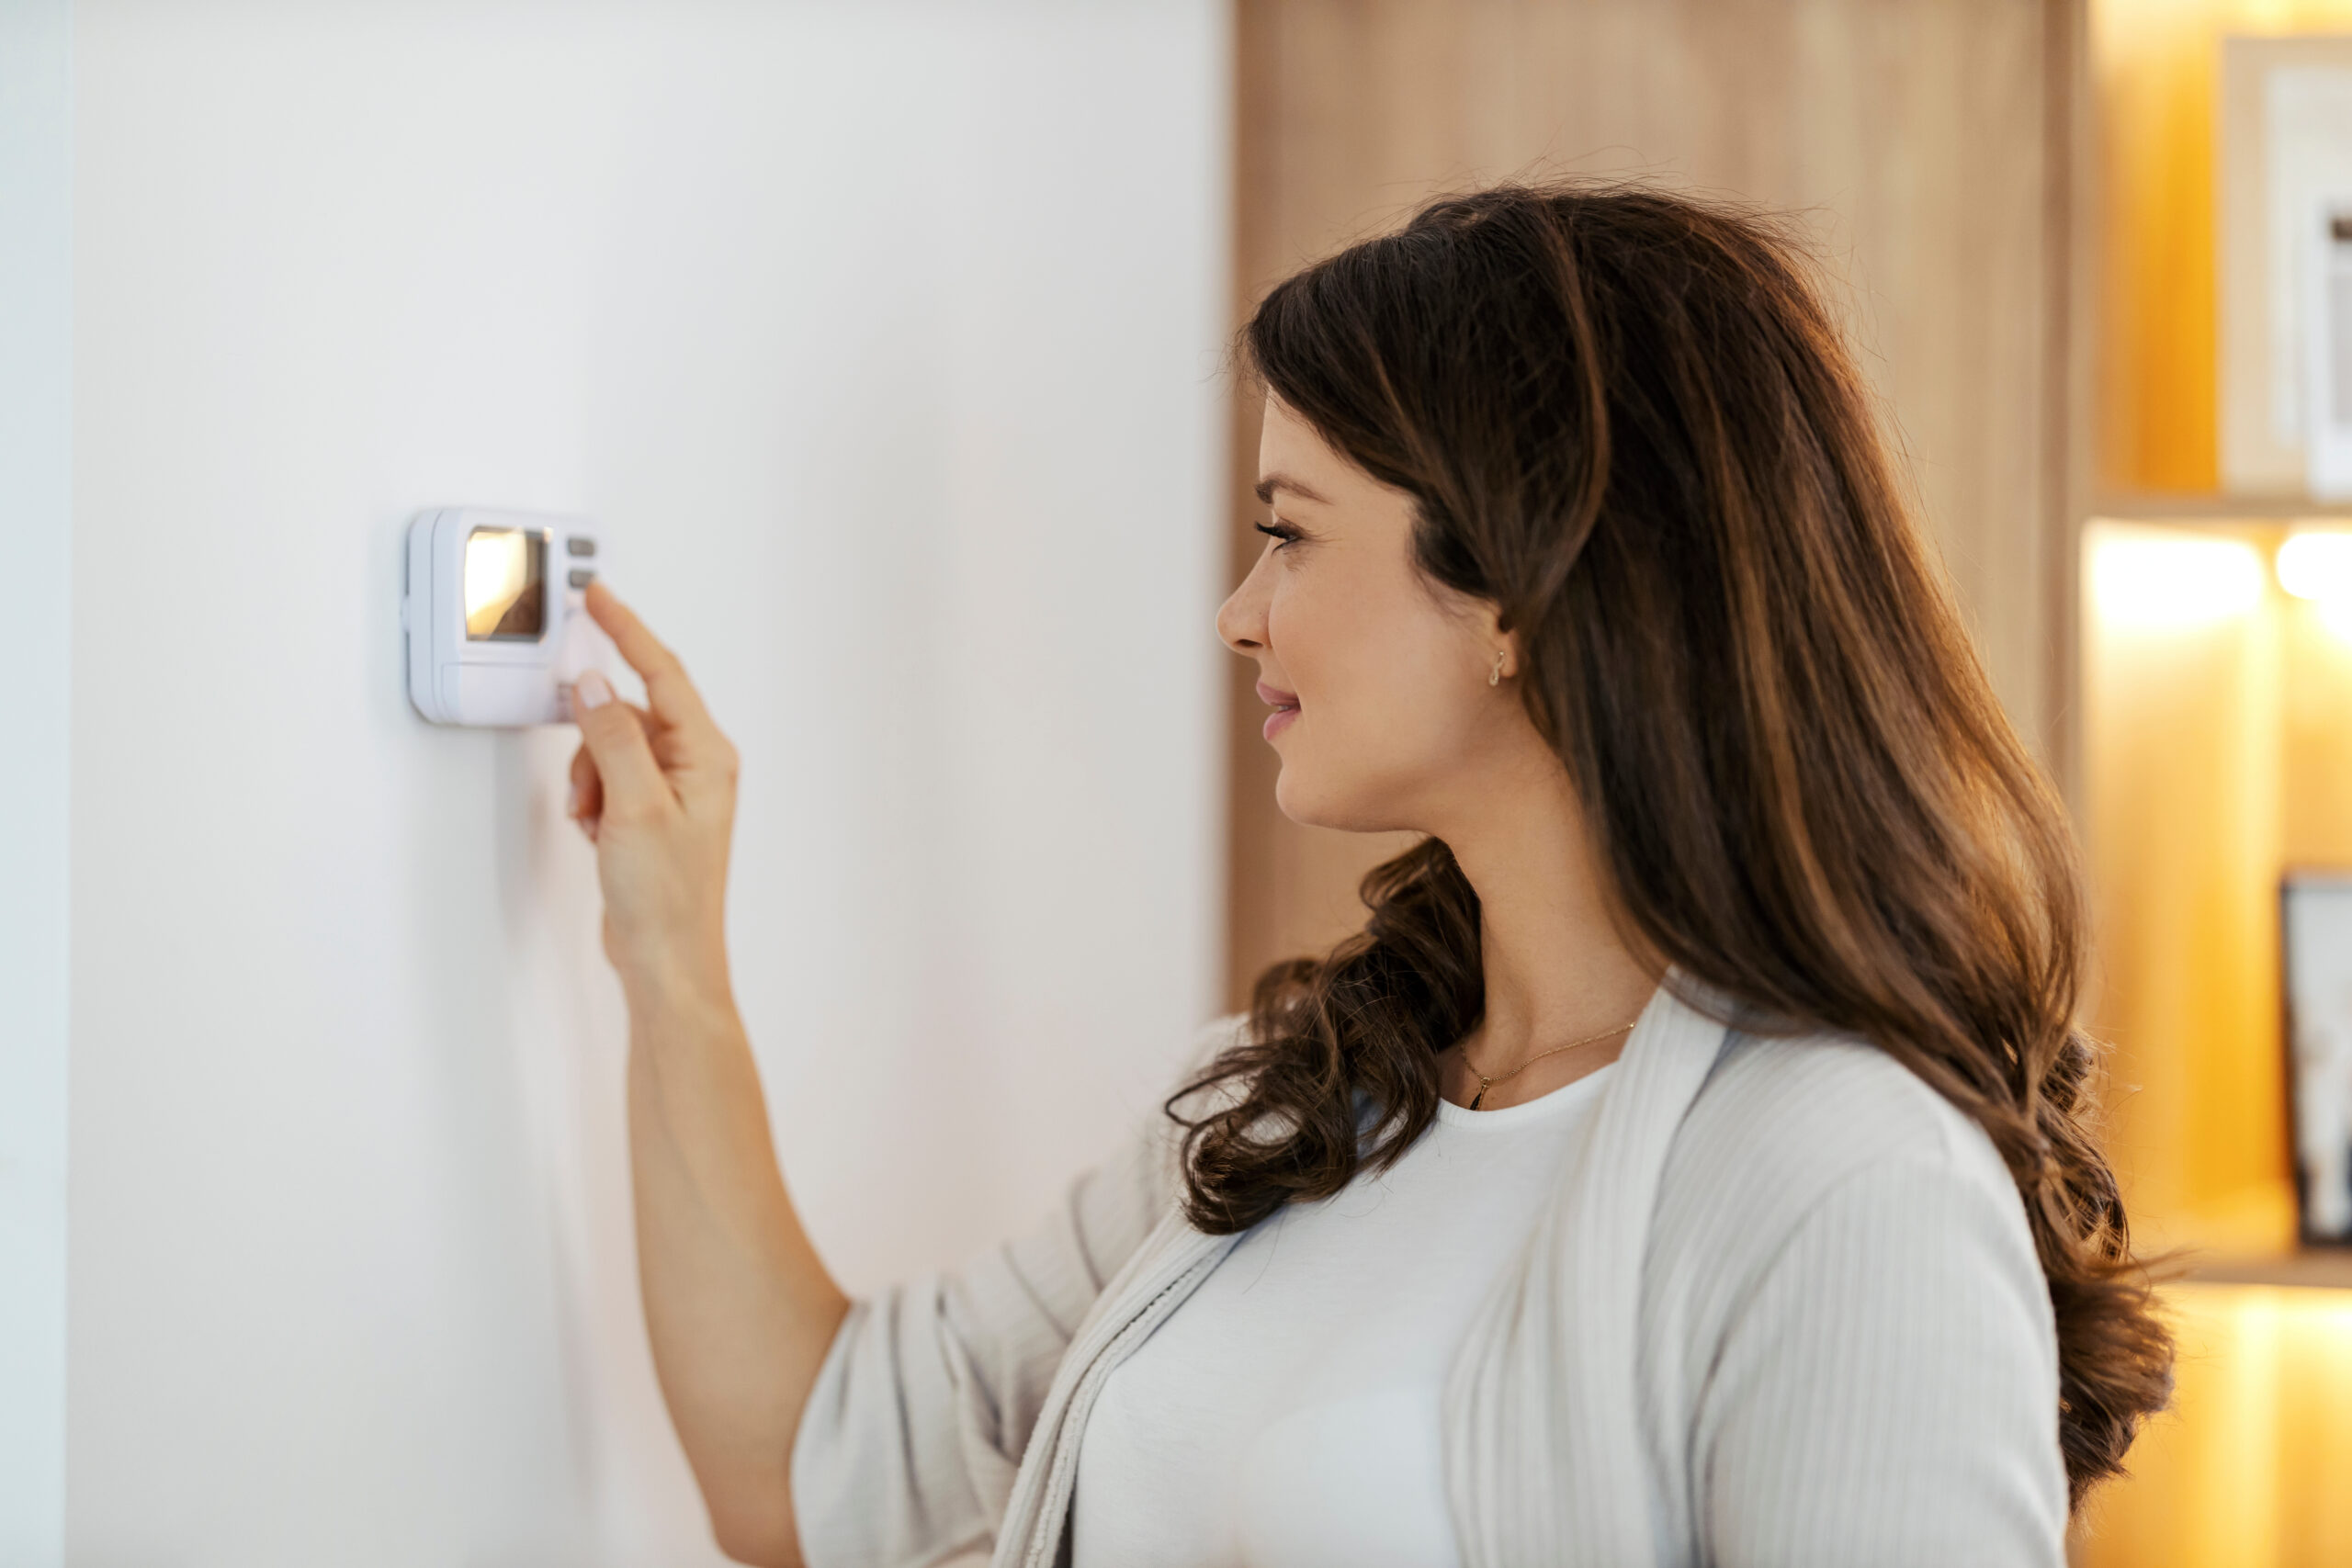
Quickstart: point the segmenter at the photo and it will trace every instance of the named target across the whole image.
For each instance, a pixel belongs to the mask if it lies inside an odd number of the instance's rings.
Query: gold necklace
[[[1638,1023],[1635,1020],[1593,1035],[1538,1053],[1508,1073],[1492,1077],[1481,1073],[1468,1062],[1466,1048],[1463,1055],[1464,1066],[1478,1078],[1481,1086],[1467,1109],[1478,1111],[1486,1092],[1497,1084],[1508,1081],[1545,1057],[1597,1043],[1631,1031]]]

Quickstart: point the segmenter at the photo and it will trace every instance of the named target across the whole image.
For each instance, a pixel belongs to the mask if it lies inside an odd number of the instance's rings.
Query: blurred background
[[[1216,646],[1212,612],[1249,554],[1257,411],[1227,372],[1229,335],[1270,283],[1444,189],[1511,175],[1630,175],[1792,212],[1911,459],[1920,502],[2000,694],[2076,811],[2098,896],[2111,1144],[2144,1245],[2186,1251],[2165,1296],[2184,1339],[2178,1397],[2077,1529],[2078,1562],[2190,1568],[2352,1562],[2352,0],[876,0],[864,4],[0,0],[0,1563],[34,1565],[709,1564],[718,1561],[654,1391],[634,1285],[620,1082],[625,1019],[600,953],[592,853],[562,817],[569,734],[428,728],[406,703],[398,607],[407,519],[458,503],[587,513],[605,530],[610,578],[684,657],[745,756],[729,942],[788,1178],[820,1247],[854,1289],[951,1263],[1030,1220],[1159,1096],[1195,1025],[1236,1003],[1260,967],[1351,930],[1356,877],[1397,845],[1297,829],[1276,815],[1246,669]]]

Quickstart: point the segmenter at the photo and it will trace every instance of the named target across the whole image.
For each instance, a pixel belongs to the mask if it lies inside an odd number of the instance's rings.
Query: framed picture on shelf
[[[2328,333],[2333,299],[2318,276],[2331,252],[2313,239],[2314,212],[2352,192],[2352,34],[2226,38],[2222,47],[2217,204],[2220,468],[2223,490],[2246,494],[2345,494],[2343,462],[2330,460],[2325,410],[2312,406],[2346,346]]]
[[[2281,901],[2288,1092],[2301,1240],[2308,1245],[2352,1246],[2352,870],[2290,871],[2281,882]]]

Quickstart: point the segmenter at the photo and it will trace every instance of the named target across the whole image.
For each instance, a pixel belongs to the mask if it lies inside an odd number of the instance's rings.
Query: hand
[[[724,899],[739,763],[736,750],[713,722],[679,661],[598,579],[586,589],[586,606],[646,685],[647,708],[616,701],[610,682],[595,671],[584,673],[574,687],[573,708],[583,743],[571,761],[572,815],[595,847],[605,905],[603,946],[628,991],[690,989],[714,1000],[729,995],[724,933]]]

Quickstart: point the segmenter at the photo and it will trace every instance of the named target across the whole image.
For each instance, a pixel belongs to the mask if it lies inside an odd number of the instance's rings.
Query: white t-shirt
[[[1460,1561],[1444,1495],[1439,1404],[1445,1375],[1473,1315],[1557,1186],[1612,1066],[1523,1105],[1476,1113],[1441,1100],[1437,1120],[1385,1176],[1361,1177],[1333,1199],[1283,1209],[1244,1236],[1191,1297],[1104,1382],[1081,1443],[1071,1523],[1075,1568],[1445,1568]]]

